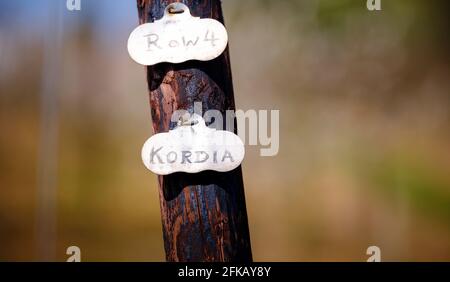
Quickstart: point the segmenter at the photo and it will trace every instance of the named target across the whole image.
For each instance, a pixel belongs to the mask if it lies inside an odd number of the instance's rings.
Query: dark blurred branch
[[[62,38],[63,34],[62,29],[61,6],[52,4],[51,3],[48,16],[46,32],[44,38],[44,57],[42,73],[42,83],[40,95],[41,108],[40,109],[40,132],[39,147],[37,169],[37,182],[38,192],[36,228],[37,242],[37,259],[40,261],[54,261],[56,253],[56,219],[57,167],[58,134],[59,116],[59,92],[58,86],[61,62]]]

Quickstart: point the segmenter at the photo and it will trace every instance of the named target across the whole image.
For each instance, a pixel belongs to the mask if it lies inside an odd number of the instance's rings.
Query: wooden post
[[[166,259],[170,261],[189,262],[193,261],[250,262],[252,258],[241,166],[231,172],[221,173],[209,171],[195,174],[177,173],[166,176],[159,176],[160,201]],[[201,102],[203,110],[220,110],[224,115],[226,110],[235,110],[235,106],[230,64],[228,48],[219,58],[208,62],[191,61],[180,64],[171,64],[165,63],[147,68],[147,74],[154,133],[167,132],[176,125],[170,122],[173,111],[181,109],[194,113],[194,102]],[[188,6],[193,16],[204,18],[212,18],[223,22],[222,10],[220,0],[186,0],[182,2]],[[137,0],[140,23],[152,22],[162,17],[166,6],[171,3],[181,1],[167,0]]]

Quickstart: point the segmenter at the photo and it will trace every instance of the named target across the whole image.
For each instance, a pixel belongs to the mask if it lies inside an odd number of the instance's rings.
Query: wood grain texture
[[[252,258],[241,166],[233,171],[222,173],[209,171],[195,174],[178,173],[159,177],[160,199],[163,233],[167,261],[188,262],[194,261],[249,262]],[[170,121],[173,111],[181,109],[194,113],[194,102],[202,102],[203,111],[213,109],[223,112],[235,109],[229,53],[227,49],[219,58],[208,62],[190,61],[180,64],[163,63],[147,68],[147,75],[150,97],[150,103],[154,133],[166,132],[174,128],[176,124]],[[193,16],[216,19],[223,22],[220,0],[186,0],[181,1],[189,7]],[[176,0],[137,0],[140,23],[152,22],[162,17],[165,7]]]

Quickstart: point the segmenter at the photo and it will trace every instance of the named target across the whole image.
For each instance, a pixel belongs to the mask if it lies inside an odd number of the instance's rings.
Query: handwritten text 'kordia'
[[[223,172],[230,171],[238,167],[244,159],[245,152],[245,148],[243,143],[238,136],[231,132],[213,129],[206,127],[204,120],[199,115],[193,115],[188,124],[182,124],[167,133],[160,133],[153,136],[145,143],[142,152],[142,158],[146,167],[153,172],[159,175],[165,175],[177,172],[195,173],[207,170]]]

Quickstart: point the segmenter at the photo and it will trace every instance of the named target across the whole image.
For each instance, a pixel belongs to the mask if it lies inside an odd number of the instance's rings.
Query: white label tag
[[[222,54],[228,43],[228,37],[226,29],[219,21],[212,19],[201,19],[197,17],[192,17],[188,7],[181,3],[171,3],[165,10],[163,18],[152,23],[148,23],[138,26],[131,34],[128,41],[128,51],[132,59],[138,63],[144,65],[154,65],[162,62],[181,63],[190,60],[208,61],[216,58]]]
[[[205,124],[205,121],[198,115],[194,114],[187,124],[181,124],[176,128],[166,133],[157,134],[151,137],[144,145],[142,152],[142,159],[146,167],[157,175],[166,175],[177,172],[196,173],[207,170],[212,170],[222,172],[230,171],[238,167],[244,159],[245,151],[245,146],[239,137],[232,132],[208,128]]]

